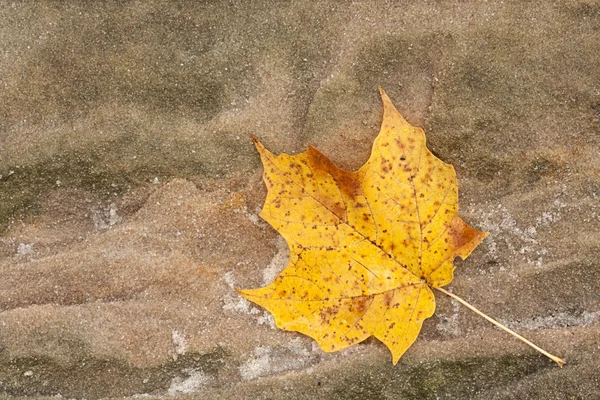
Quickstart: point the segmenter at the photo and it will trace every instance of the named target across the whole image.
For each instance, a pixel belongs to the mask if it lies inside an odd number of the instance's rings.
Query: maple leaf
[[[290,249],[290,262],[270,285],[258,289],[238,290],[241,295],[271,312],[278,327],[290,331],[297,331],[312,337],[325,352],[338,351],[375,336],[391,350],[394,365],[416,339],[424,320],[433,315],[435,308],[434,287],[454,297],[442,288],[453,280],[453,259],[457,256],[465,259],[488,234],[469,227],[458,215],[458,190],[454,168],[435,157],[427,148],[424,130],[411,126],[398,112],[384,91],[380,89],[384,109],[381,130],[375,141],[369,160],[357,172],[343,171],[313,147],[295,156],[284,154],[275,156],[253,137],[264,166],[264,178],[268,191],[260,216],[272,225],[285,239]]]

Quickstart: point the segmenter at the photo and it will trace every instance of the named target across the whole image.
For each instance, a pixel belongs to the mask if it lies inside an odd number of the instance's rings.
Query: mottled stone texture
[[[4,397],[45,396],[92,399],[143,394],[192,398],[389,399],[584,399],[600,397],[600,161],[600,5],[597,1],[515,2],[381,2],[369,0],[362,2],[187,1],[89,2],[5,2],[0,9],[0,389]],[[569,362],[562,369],[439,293],[437,314],[425,322],[422,334],[394,368],[385,346],[373,339],[340,353],[322,354],[307,337],[274,329],[270,316],[238,297],[232,287],[257,287],[271,280],[287,262],[287,246],[257,215],[265,196],[259,158],[248,136],[255,133],[273,152],[299,153],[311,143],[343,168],[357,169],[367,158],[382,117],[377,85],[383,87],[409,122],[426,130],[430,150],[457,169],[462,216],[470,225],[492,233],[469,259],[458,264],[451,290]]]

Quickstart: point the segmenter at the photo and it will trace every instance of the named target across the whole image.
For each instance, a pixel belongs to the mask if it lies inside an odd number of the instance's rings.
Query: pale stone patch
[[[238,368],[241,376],[243,380],[252,380],[264,375],[268,374],[271,370],[271,349],[266,346],[260,346],[254,349],[255,358],[249,360]]]
[[[176,377],[172,379],[170,386],[167,391],[167,395],[173,396],[181,394],[186,394],[193,393],[198,391],[207,383],[208,379],[207,375],[200,370],[191,369],[184,371],[188,374],[187,378]]]
[[[172,342],[174,346],[176,354],[181,355],[182,355],[186,354],[188,346],[187,340],[183,334],[177,330],[172,330]]]
[[[33,243],[25,244],[27,243],[21,243],[18,245],[17,252],[17,257],[21,257],[35,253],[34,252],[34,247]]]
[[[442,332],[454,336],[458,336],[461,334],[461,330],[459,322],[459,316],[460,304],[456,300],[452,299],[451,301],[452,307],[452,314],[449,316],[442,316],[438,314],[440,321],[436,326],[437,329]]]
[[[110,226],[112,226],[120,222],[121,222],[122,218],[117,214],[117,208],[115,204],[111,202],[109,207],[108,224]]]
[[[261,316],[257,317],[257,323],[260,325],[266,325],[270,327],[272,329],[276,329],[276,326],[274,318],[268,311],[263,311],[263,313]]]
[[[250,359],[239,367],[239,371],[240,375],[243,380],[252,380],[264,376],[276,373],[307,367],[315,358],[322,353],[313,344],[309,350],[304,342],[299,336],[287,342],[285,346],[277,348],[273,348],[266,346],[259,346],[254,349],[254,357]]]
[[[548,249],[542,246],[539,240],[539,229],[548,227],[560,221],[563,217],[564,209],[568,206],[564,199],[568,193],[566,185],[561,185],[557,190],[554,200],[549,207],[536,217],[534,225],[523,227],[511,213],[509,209],[502,204],[491,205],[485,210],[471,210],[476,217],[479,230],[490,231],[490,235],[483,243],[488,246],[488,256],[496,259],[499,254],[497,241],[499,237],[504,241],[509,251],[524,258],[526,263],[541,268],[545,257],[548,253]]]
[[[276,277],[285,267],[289,259],[289,249],[283,237],[278,236],[276,240],[276,244],[278,251],[272,259],[268,266],[263,270],[263,283],[267,285],[273,282]]]
[[[569,313],[562,312],[549,316],[538,316],[520,320],[519,322],[501,321],[504,324],[512,328],[524,330],[550,329],[558,327],[589,326],[600,320],[600,311],[584,311],[580,314],[576,315]]]
[[[239,313],[246,314],[259,314],[261,311],[254,307],[252,307],[251,303],[236,293],[234,294],[226,294],[223,298],[223,310]],[[235,286],[235,280],[234,276],[233,271],[229,271],[224,274],[223,279],[232,290]]]

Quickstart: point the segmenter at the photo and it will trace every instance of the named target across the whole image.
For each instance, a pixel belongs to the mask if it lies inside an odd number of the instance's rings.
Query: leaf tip
[[[242,289],[235,287],[234,286],[234,290],[241,296],[245,298],[248,298],[248,293],[251,291]]]
[[[383,105],[383,117],[382,130],[387,120],[390,125],[396,125],[396,127],[404,126],[412,128],[412,127],[399,112],[385,91],[379,86],[380,95]]]
[[[255,135],[251,134],[250,137],[252,140],[257,150],[261,156],[265,154],[270,154],[270,153],[263,145],[260,141]]]
[[[253,134],[251,134],[250,137],[257,149],[263,149],[264,147],[257,137]]]
[[[384,89],[380,86],[378,86],[378,89],[383,102],[385,104],[388,102],[392,103],[389,97],[386,93]]]

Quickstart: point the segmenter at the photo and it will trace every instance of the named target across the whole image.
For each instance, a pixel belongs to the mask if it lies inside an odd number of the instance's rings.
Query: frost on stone
[[[230,311],[245,314],[257,314],[261,312],[254,307],[252,307],[250,302],[239,296],[236,297],[233,295],[228,294],[223,297],[223,310]]]
[[[249,219],[251,223],[257,226],[263,226],[266,224],[265,223],[261,221],[258,215],[258,213],[261,211],[259,210],[255,212],[250,212],[245,204],[244,204],[233,209],[233,212],[237,214],[241,214],[245,216]]]
[[[28,244],[22,243],[20,243],[17,248],[17,253],[15,254],[19,257],[21,257],[32,254],[34,253],[33,244],[33,243]]]
[[[235,284],[235,279],[233,271],[229,271],[224,274],[223,279],[227,285],[231,287],[232,288],[234,288]]]
[[[265,284],[271,283],[275,278],[283,269],[288,261],[289,257],[289,250],[284,238],[278,237],[276,241],[277,252],[269,264],[263,272],[263,280]],[[239,313],[259,315],[262,311],[257,308],[252,306],[252,303],[240,296],[234,293],[230,294],[226,294],[223,298],[223,310]],[[266,325],[274,329],[276,328],[274,317],[264,310],[257,318],[256,322],[260,325]],[[235,285],[235,278],[232,270],[224,274],[223,279],[230,288],[234,289]]]
[[[274,318],[270,313],[265,310],[261,316],[257,317],[257,320],[256,320],[259,325],[266,325],[270,327],[272,329],[276,329],[276,326]]]
[[[522,319],[518,322],[502,321],[508,326],[513,328],[533,330],[544,329],[548,329],[560,327],[588,326],[593,324],[600,320],[600,310],[598,311],[584,311],[578,314],[575,314],[563,312],[548,316],[538,316],[527,319]]]
[[[565,207],[563,201],[553,201],[551,209],[543,212],[535,218],[535,225],[523,226],[505,206],[500,204],[487,210],[472,210],[473,214],[477,217],[482,228],[490,232],[490,236],[486,242],[488,249],[487,256],[496,259],[506,250],[514,256],[524,257],[526,263],[541,267],[548,251],[538,239],[539,230],[548,227],[562,219],[561,209]]]
[[[289,249],[283,237],[279,236],[276,240],[277,252],[267,267],[263,271],[263,283],[266,285],[272,283],[276,277],[285,267],[288,261],[289,257]]]
[[[223,310],[229,311],[237,313],[248,314],[260,314],[260,310],[255,307],[248,301],[235,293],[234,289],[235,285],[235,280],[234,276],[233,271],[229,271],[224,274],[223,279],[231,289],[231,293],[226,294],[223,298]]]
[[[252,303],[237,294],[234,290],[235,286],[235,279],[233,271],[229,271],[224,274],[223,279],[228,286],[232,289],[232,292],[227,294],[223,297],[223,309],[229,311],[237,313],[258,315],[262,312],[257,308],[252,306]],[[276,244],[278,251],[269,264],[265,269],[263,273],[263,279],[265,283],[269,283],[273,281],[276,276],[285,266],[289,257],[289,250],[286,243],[282,238],[278,238]],[[258,317],[256,321],[259,325],[266,325],[274,329],[276,328],[272,315],[265,311]]]
[[[243,380],[252,380],[264,376],[271,375],[277,373],[299,369],[307,366],[319,356],[320,349],[312,347],[310,351],[301,338],[294,338],[284,346],[273,348],[266,346],[260,346],[255,348],[253,357],[239,367],[239,372]]]
[[[200,389],[207,383],[208,379],[207,375],[200,370],[194,369],[183,370],[188,376],[184,378],[180,377],[176,377],[172,379],[170,386],[167,391],[168,395],[173,396],[181,394],[187,394],[196,392]]]
[[[104,230],[109,228],[123,221],[120,215],[119,217],[117,207],[115,203],[111,202],[107,207],[103,207],[103,209],[92,209],[92,218],[94,225],[97,230]]]
[[[254,352],[256,356],[239,367],[239,371],[241,376],[243,380],[250,380],[255,379],[261,376],[266,375],[271,371],[271,354],[270,356],[271,350],[269,347],[258,346]]]
[[[108,223],[109,226],[112,226],[120,222],[121,222],[122,218],[117,214],[117,208],[115,204],[111,203],[109,208]]]
[[[187,341],[182,333],[176,330],[172,330],[172,342],[175,349],[175,353],[179,355],[184,355],[187,351]]]
[[[543,266],[544,258],[548,253],[548,249],[543,246],[538,237],[539,231],[545,229],[550,229],[555,224],[563,219],[563,215],[569,203],[568,199],[569,193],[567,186],[562,184],[556,191],[553,199],[543,211],[533,217],[534,225],[525,226],[517,220],[508,208],[501,204],[491,206],[485,210],[471,210],[473,214],[478,220],[482,228],[490,232],[490,236],[485,242],[488,247],[488,256],[497,259],[505,249],[516,256],[524,257],[526,262],[539,267]]]
[[[293,354],[304,357],[309,357],[310,355],[309,349],[308,351],[306,347],[306,346],[300,338],[294,338],[287,343],[287,347]]]
[[[452,308],[452,314],[448,316],[438,314],[440,321],[436,326],[437,329],[442,332],[454,336],[459,336],[461,333],[461,331],[458,319],[459,319],[459,312],[460,306],[458,302],[454,300],[451,300]]]
[[[248,213],[247,216],[250,221],[255,225],[260,225],[261,222],[257,214]]]

